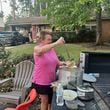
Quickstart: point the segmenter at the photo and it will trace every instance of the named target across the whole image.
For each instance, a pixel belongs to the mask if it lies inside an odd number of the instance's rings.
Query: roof
[[[49,24],[48,20],[47,22],[47,17],[45,16],[40,16],[38,17],[25,17],[13,19],[13,20],[9,22],[9,25],[29,25],[27,24],[36,25],[42,25]]]
[[[102,17],[102,19],[101,17],[102,21],[110,21],[110,17]],[[92,18],[94,19],[91,19],[91,21],[96,21],[96,18]]]

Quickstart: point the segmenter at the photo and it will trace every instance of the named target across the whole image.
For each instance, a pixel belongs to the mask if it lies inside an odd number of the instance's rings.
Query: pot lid
[[[77,87],[77,90],[84,92],[93,92],[94,91],[93,88],[87,85],[83,86]]]

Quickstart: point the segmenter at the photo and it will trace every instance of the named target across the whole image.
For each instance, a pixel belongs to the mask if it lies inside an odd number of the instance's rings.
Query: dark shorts
[[[33,83],[32,84],[32,88],[35,88],[38,93],[39,94],[44,95],[48,95],[49,103],[50,105],[52,101],[53,91],[52,87],[49,86],[51,85],[41,85]]]

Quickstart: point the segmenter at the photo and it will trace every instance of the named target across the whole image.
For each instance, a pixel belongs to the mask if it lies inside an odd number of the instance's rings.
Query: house
[[[22,33],[23,31],[26,35],[26,31],[27,33],[31,31],[32,33],[32,38],[35,39],[36,38],[36,34],[40,31],[44,29],[48,29],[51,30],[50,24],[47,20],[47,17],[45,16],[40,16],[36,17],[25,17],[13,19],[13,20],[9,22],[11,32],[12,31],[18,31]]]
[[[102,13],[102,36],[101,40],[104,42],[110,42],[110,17],[104,10]],[[85,25],[91,29],[96,29],[96,20],[95,16]]]
[[[5,27],[3,20],[3,18],[0,18],[0,32],[3,31],[4,31],[4,27]]]

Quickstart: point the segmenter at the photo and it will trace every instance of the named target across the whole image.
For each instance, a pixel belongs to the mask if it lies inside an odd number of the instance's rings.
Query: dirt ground
[[[0,103],[0,110],[3,110],[8,107],[11,108],[9,107],[15,108],[17,106],[14,104],[12,104]],[[34,101],[29,107],[29,110],[40,110],[40,105],[35,103]]]
[[[81,43],[78,45],[82,45],[82,46],[87,48],[91,48],[95,50],[99,49],[103,50],[107,50],[110,49],[110,43],[105,43],[102,45],[95,45],[95,43]]]

